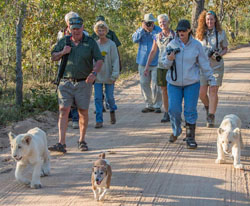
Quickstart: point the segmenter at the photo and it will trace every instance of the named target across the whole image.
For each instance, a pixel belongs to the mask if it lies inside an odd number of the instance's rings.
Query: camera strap
[[[173,59],[173,63],[170,69],[171,71],[171,79],[174,81],[178,80],[177,79],[176,63],[175,59],[174,61]]]
[[[216,49],[218,49],[218,32],[219,31],[215,30],[216,38]]]

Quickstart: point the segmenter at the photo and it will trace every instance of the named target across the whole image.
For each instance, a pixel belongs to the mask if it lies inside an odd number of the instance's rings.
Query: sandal
[[[58,143],[52,146],[48,147],[48,150],[52,151],[56,151],[60,152],[65,153],[67,152],[65,148],[66,148],[66,147],[65,143],[63,146],[61,143]]]
[[[78,142],[78,147],[80,151],[88,151],[88,147],[86,142],[84,141],[80,142]]]

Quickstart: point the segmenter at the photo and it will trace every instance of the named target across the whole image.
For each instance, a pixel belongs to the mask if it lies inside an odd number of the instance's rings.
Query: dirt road
[[[165,124],[160,123],[163,114],[152,113],[144,114],[140,112],[144,106],[139,87],[138,76],[134,76],[131,80],[120,83],[116,89],[116,98],[118,107],[117,116],[117,124],[109,125],[109,113],[104,113],[104,129],[94,129],[95,121],[93,102],[91,106],[89,127],[87,133],[87,140],[90,150],[86,152],[79,152],[77,148],[78,131],[69,127],[67,135],[67,145],[68,153],[64,155],[51,153],[52,175],[41,179],[44,188],[37,190],[28,188],[17,183],[14,179],[14,173],[15,163],[10,158],[9,148],[2,150],[0,156],[2,169],[0,175],[0,205],[54,205],[58,206],[75,205],[104,205],[108,206],[149,205],[208,206],[250,205],[250,117],[250,48],[246,47],[228,53],[225,58],[226,71],[223,84],[219,93],[220,100],[216,117],[216,126],[217,128],[224,115],[232,113],[237,114],[243,122],[242,132],[245,145],[241,159],[245,167],[244,170],[235,170],[232,165],[232,161],[228,156],[228,164],[219,165],[214,163],[216,158],[216,128],[205,128],[205,112],[200,103],[198,108],[199,114],[197,133],[198,148],[194,150],[188,150],[183,140],[184,134],[173,144],[168,143],[168,137],[171,131],[169,123]],[[104,202],[94,202],[90,179],[92,165],[101,151],[105,151],[107,159],[111,162],[113,173],[111,188]],[[49,145],[57,142],[58,132],[56,127],[47,130]]]

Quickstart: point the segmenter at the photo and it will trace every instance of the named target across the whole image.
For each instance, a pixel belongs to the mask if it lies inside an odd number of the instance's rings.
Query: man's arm
[[[93,70],[88,76],[86,80],[86,83],[93,83],[95,81],[97,73],[100,72],[101,68],[103,64],[103,60],[98,60],[96,63],[94,68],[93,69]]]
[[[58,52],[53,52],[52,55],[52,59],[51,57],[52,61],[57,61],[61,59],[63,55],[64,56],[66,54],[70,53],[71,49],[71,47],[69,46],[64,46],[64,49],[62,51]]]

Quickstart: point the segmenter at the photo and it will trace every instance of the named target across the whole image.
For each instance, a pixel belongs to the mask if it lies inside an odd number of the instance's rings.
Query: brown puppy
[[[91,178],[92,184],[92,189],[94,194],[94,198],[98,201],[100,201],[104,200],[105,195],[108,190],[110,186],[111,179],[112,173],[111,167],[109,161],[105,159],[105,153],[103,153],[99,155],[100,159],[94,162],[94,165],[92,169],[92,174]],[[98,192],[97,190],[98,188]]]

